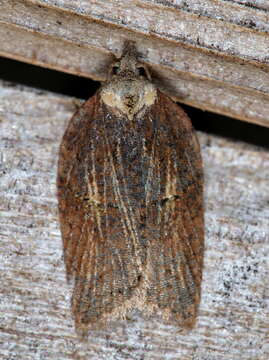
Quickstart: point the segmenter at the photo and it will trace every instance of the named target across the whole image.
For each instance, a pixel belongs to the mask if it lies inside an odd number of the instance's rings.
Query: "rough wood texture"
[[[269,318],[268,216],[268,181],[269,153],[262,148],[200,133],[206,180],[206,244],[202,299],[197,327],[189,333],[180,333],[177,328],[154,319],[144,320],[138,312],[125,323],[117,323],[103,331],[93,332],[86,343],[80,343],[74,332],[69,303],[71,291],[65,280],[55,192],[56,167],[58,148],[64,129],[75,108],[73,99],[41,91],[0,82],[1,185],[0,206],[1,210],[0,225],[0,270],[1,274],[0,291],[0,359],[53,359],[57,360],[72,359],[124,359],[245,360],[267,360],[269,356],[268,338]]]
[[[0,55],[100,80],[105,78],[106,66],[111,59],[112,53],[117,54],[121,52],[124,39],[133,39],[137,41],[142,60],[150,64],[157,75],[154,80],[167,93],[184,103],[269,127],[268,115],[269,109],[269,79],[268,75],[269,51],[269,10],[268,1],[210,0],[195,1],[191,0],[166,1],[162,0],[91,1],[85,0],[0,0]]]

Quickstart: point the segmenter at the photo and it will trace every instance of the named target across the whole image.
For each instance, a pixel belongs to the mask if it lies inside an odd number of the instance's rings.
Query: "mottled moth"
[[[98,92],[81,106],[72,118],[63,137],[60,147],[57,179],[60,223],[67,277],[74,280],[72,308],[76,329],[80,331],[98,327],[118,318],[124,319],[132,309],[142,310],[146,315],[155,314],[182,327],[193,327],[199,303],[202,273],[204,229],[203,212],[203,180],[202,163],[199,144],[189,118],[181,108],[159,90],[151,81],[148,69],[138,61],[138,57],[134,43],[126,42],[122,56],[113,66],[113,70]]]

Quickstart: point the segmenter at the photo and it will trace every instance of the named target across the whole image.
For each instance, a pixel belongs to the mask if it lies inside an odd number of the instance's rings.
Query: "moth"
[[[182,327],[189,328],[194,325],[200,298],[203,258],[204,229],[203,210],[203,170],[199,144],[190,120],[183,110],[159,90],[151,81],[148,68],[139,62],[134,42],[126,42],[122,56],[113,66],[108,81],[103,84],[97,94],[84,103],[73,116],[66,130],[60,145],[57,180],[60,224],[67,278],[73,280],[72,311],[77,331],[84,331],[102,326],[111,320],[124,319],[134,309],[142,310],[146,315],[160,315],[165,321],[170,320]]]

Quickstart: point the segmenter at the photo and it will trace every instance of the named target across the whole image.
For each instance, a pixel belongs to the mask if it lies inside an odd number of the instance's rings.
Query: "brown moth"
[[[204,232],[203,209],[203,182],[202,163],[199,144],[190,120],[183,110],[155,87],[150,80],[148,70],[138,62],[134,43],[128,42],[124,48],[123,55],[113,68],[115,73],[101,88],[97,94],[84,103],[73,116],[63,137],[60,148],[57,180],[60,222],[67,276],[74,279],[72,306],[76,329],[84,332],[91,328],[97,328],[110,320],[119,318],[124,319],[132,309],[140,309],[147,315],[158,314],[166,320],[172,320],[182,327],[190,327],[194,325],[199,302],[202,273]]]

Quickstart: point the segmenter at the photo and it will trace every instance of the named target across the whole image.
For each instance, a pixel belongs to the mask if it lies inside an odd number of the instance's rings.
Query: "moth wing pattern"
[[[203,245],[203,187],[202,164],[199,145],[189,119],[184,111],[158,90],[156,101],[141,117],[137,116],[136,121],[118,117],[103,104],[98,94],[86,102],[73,117],[64,135],[60,149],[57,184],[58,188],[59,212],[67,276],[74,279],[74,287],[72,300],[72,308],[77,329],[94,327],[113,318],[125,318],[130,309],[139,308],[149,314],[157,310],[165,318],[175,320],[183,326],[188,327],[194,324],[200,297]]]
[[[149,212],[147,217],[149,225],[155,223],[156,230],[159,234],[149,245],[147,268],[148,279],[147,300],[165,317],[175,320],[183,326],[188,328],[194,325],[199,304],[202,275],[204,242],[203,175],[200,147],[197,137],[190,120],[181,107],[176,104],[158,90],[158,98],[149,115],[158,122],[153,163],[155,164],[155,170],[152,174],[152,182],[160,178],[158,205],[152,212],[154,205],[149,207]],[[154,199],[148,202],[154,204]],[[149,213],[153,214],[151,219]]]

